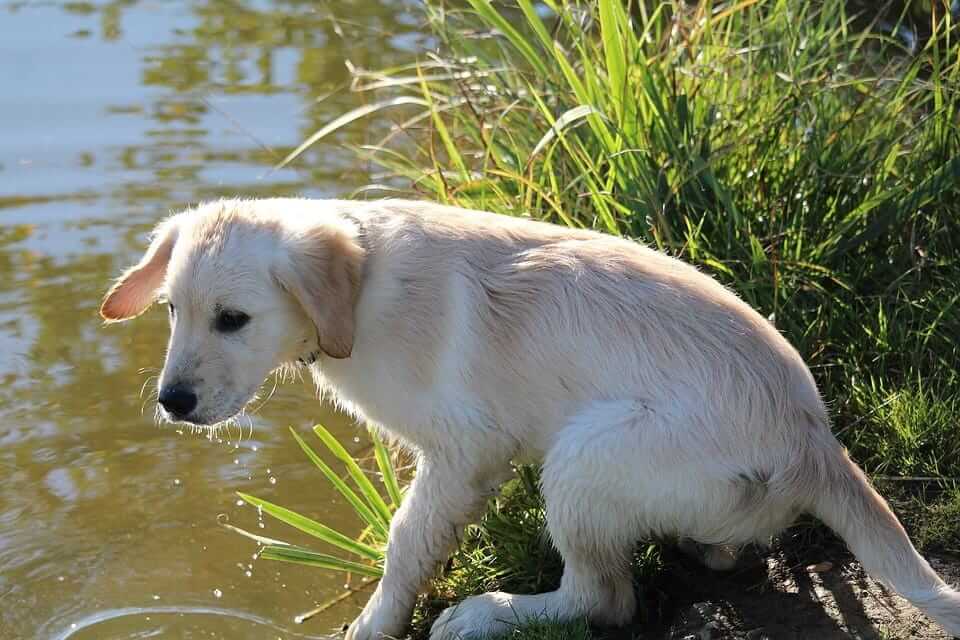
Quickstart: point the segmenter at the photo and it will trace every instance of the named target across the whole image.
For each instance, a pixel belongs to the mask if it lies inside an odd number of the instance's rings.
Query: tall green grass
[[[236,494],[244,501],[256,507],[261,514],[266,514],[289,526],[307,534],[323,545],[339,551],[342,555],[333,555],[283,541],[262,536],[231,525],[224,526],[261,544],[260,558],[291,562],[339,572],[375,578],[383,576],[384,554],[391,518],[401,502],[401,492],[396,469],[385,446],[376,434],[371,433],[378,472],[386,491],[384,498],[353,456],[321,425],[315,425],[314,432],[328,453],[340,462],[353,486],[343,478],[305,441],[291,428],[291,434],[308,458],[352,509],[364,526],[362,533],[356,538],[337,531],[311,518],[265,500],[240,492]]]

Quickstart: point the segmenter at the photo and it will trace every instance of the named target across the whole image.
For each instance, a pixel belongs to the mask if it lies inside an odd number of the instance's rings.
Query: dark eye
[[[168,307],[170,316],[173,317],[175,314],[175,307],[172,303],[168,303]]]
[[[220,332],[225,333],[235,332],[241,329],[249,322],[250,318],[247,314],[239,311],[229,310],[222,310],[217,313],[215,324],[215,329]]]

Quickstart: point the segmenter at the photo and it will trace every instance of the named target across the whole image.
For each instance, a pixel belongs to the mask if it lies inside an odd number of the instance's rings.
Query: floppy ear
[[[179,216],[174,216],[162,222],[156,227],[151,244],[138,264],[126,270],[106,294],[100,309],[100,315],[109,322],[123,321],[137,316],[144,312],[156,298],[156,292],[163,284],[171,254],[178,235],[179,227]]]
[[[284,266],[277,270],[276,276],[282,287],[295,297],[315,326],[322,351],[331,357],[342,359],[350,356],[354,342],[355,320],[355,307],[360,291],[364,251],[346,231],[331,225],[319,225],[303,232],[292,241]]]

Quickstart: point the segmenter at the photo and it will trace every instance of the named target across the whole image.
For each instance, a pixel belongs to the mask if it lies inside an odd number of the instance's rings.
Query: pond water
[[[323,636],[353,617],[364,595],[299,626],[294,616],[343,592],[344,576],[252,558],[256,544],[218,526],[218,516],[269,536],[284,537],[286,528],[267,519],[259,530],[256,510],[236,505],[235,490],[248,492],[307,513],[343,530],[357,533],[359,525],[301,453],[285,428],[290,424],[306,435],[311,424],[322,421],[357,452],[364,447],[357,427],[316,402],[307,383],[283,384],[253,417],[254,433],[218,441],[154,425],[152,392],[167,337],[165,310],[155,309],[133,323],[104,327],[97,316],[98,303],[111,278],[141,255],[150,226],[170,211],[204,199],[238,195],[341,195],[371,180],[343,143],[370,141],[375,133],[357,127],[312,150],[296,169],[270,172],[270,167],[300,140],[365,98],[342,90],[349,81],[345,60],[365,69],[397,64],[429,44],[413,1],[300,2],[116,0],[105,3],[34,1],[0,3],[0,479],[0,639],[215,638],[294,638]]]

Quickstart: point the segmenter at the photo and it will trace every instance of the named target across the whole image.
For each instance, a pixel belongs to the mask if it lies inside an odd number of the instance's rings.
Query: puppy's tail
[[[873,489],[863,472],[834,444],[827,460],[822,458],[818,476],[826,480],[814,501],[813,513],[842,537],[869,573],[895,590],[924,612],[953,636],[960,636],[960,594],[945,583],[915,549],[902,526],[883,498]]]

